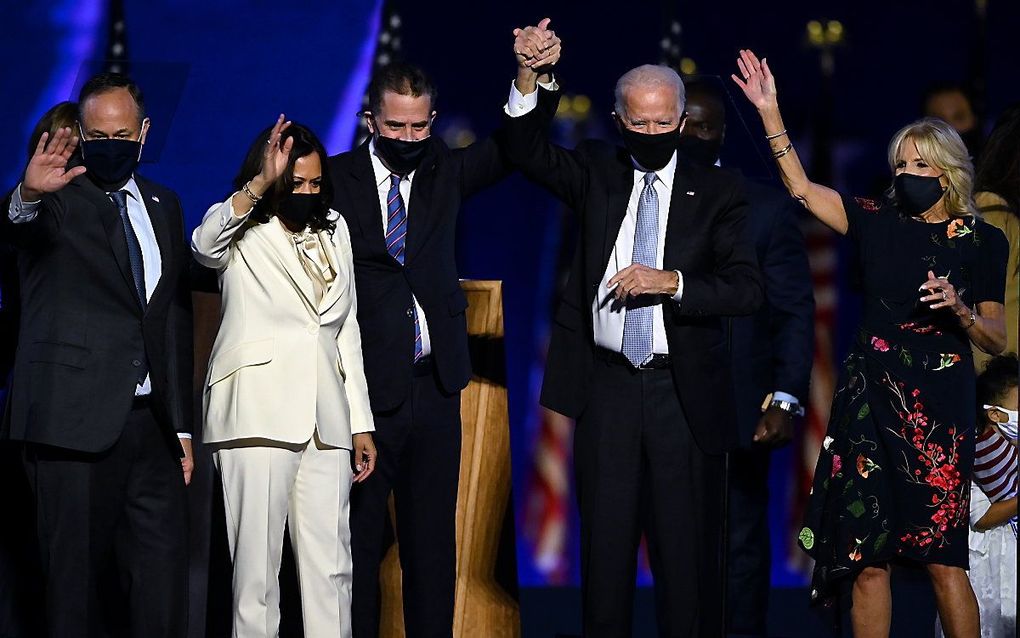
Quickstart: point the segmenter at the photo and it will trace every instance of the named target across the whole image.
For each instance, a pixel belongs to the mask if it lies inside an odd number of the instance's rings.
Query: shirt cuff
[[[678,281],[677,292],[672,296],[672,300],[677,303],[680,302],[683,294],[684,282],[682,273],[678,270],[674,270],[678,277]]]
[[[512,82],[508,101],[504,108],[505,113],[511,117],[518,117],[523,116],[531,112],[537,105],[538,91],[536,90],[526,95],[522,94],[517,88],[515,82]]]
[[[798,415],[803,416],[805,412],[805,407],[795,396],[779,390],[773,392],[773,401],[786,401],[798,405]]]
[[[559,90],[559,86],[554,76],[551,81],[547,83],[543,82],[537,82],[538,86],[543,89],[549,91],[555,91]]]
[[[178,432],[177,435],[179,439],[186,439],[191,440],[193,437],[191,433],[182,432]]]
[[[21,196],[21,184],[19,183],[12,196],[8,212],[8,216],[11,222],[16,224],[29,222],[35,219],[38,214],[41,200],[37,200],[32,202],[24,202]]]

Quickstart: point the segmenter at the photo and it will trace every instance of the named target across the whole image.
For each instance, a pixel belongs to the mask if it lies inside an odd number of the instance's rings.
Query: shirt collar
[[[677,165],[677,153],[675,150],[668,163],[662,168],[654,172],[659,180],[662,182],[668,191],[672,191],[675,172]],[[631,157],[637,179],[643,179],[644,174],[651,172],[641,166]]]
[[[143,199],[134,176],[132,175],[130,179],[118,190],[126,191],[130,197],[141,203]]]

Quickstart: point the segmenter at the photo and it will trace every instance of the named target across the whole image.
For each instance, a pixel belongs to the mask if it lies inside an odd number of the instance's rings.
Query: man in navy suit
[[[765,634],[770,572],[770,548],[768,524],[768,475],[771,450],[790,441],[795,417],[803,412],[802,403],[806,403],[813,351],[813,324],[814,304],[811,279],[803,238],[797,223],[798,208],[795,201],[780,189],[747,180],[745,193],[749,206],[744,235],[755,247],[765,289],[765,302],[754,315],[732,319],[731,354],[738,429],[738,448],[730,454],[729,472],[728,557],[728,631],[731,636],[760,636]],[[705,165],[717,164],[725,135],[725,98],[719,88],[705,80],[687,82],[687,122],[679,147],[692,161]]]

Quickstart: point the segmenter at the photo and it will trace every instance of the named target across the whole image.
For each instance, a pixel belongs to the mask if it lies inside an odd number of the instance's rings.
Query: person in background
[[[1007,339],[1005,352],[1020,352],[1018,337],[1020,330],[1020,103],[1015,103],[1005,109],[992,130],[977,168],[975,179],[975,203],[983,219],[1003,232],[1009,244],[1009,255],[1007,264],[1005,294],[1006,329]],[[975,362],[979,371],[990,357],[978,349],[974,349]]]
[[[44,579],[47,633],[54,638],[104,635],[104,606],[116,604],[132,636],[183,638],[187,629],[187,485],[193,468],[191,445],[193,352],[190,295],[187,274],[190,258],[184,238],[183,212],[175,192],[137,174],[136,170],[150,125],[140,87],[121,74],[103,73],[88,79],[78,98],[81,165],[67,167],[80,144],[70,128],[42,134],[20,184],[7,199],[0,220],[0,237],[17,251],[22,306],[20,330],[7,416],[11,440],[24,442],[25,467],[34,492]],[[124,591],[105,586],[116,566]]]
[[[971,489],[970,512],[971,533],[969,539],[970,561],[969,577],[976,595],[980,612],[982,638],[1014,638],[1017,634],[1017,527],[1018,453],[1016,445],[1018,398],[1018,358],[1013,354],[991,358],[977,379],[978,434],[976,448],[974,479]],[[937,635],[944,636],[941,624],[937,624]]]
[[[893,183],[885,201],[847,197],[808,178],[783,123],[778,104],[776,82],[766,61],[743,49],[737,62],[740,75],[731,76],[761,117],[765,133],[788,191],[823,223],[852,241],[861,262],[864,304],[862,321],[837,383],[826,436],[818,460],[804,525],[797,538],[815,562],[810,594],[813,602],[833,601],[849,588],[854,636],[888,636],[892,611],[889,567],[904,560],[924,566],[933,584],[940,620],[952,636],[974,637],[979,634],[978,608],[967,574],[968,501],[974,457],[975,422],[972,344],[991,354],[999,354],[1006,344],[1003,297],[1008,244],[1000,231],[979,219],[972,197],[973,166],[959,134],[941,119],[926,118],[903,127],[890,141],[887,155]]]
[[[456,512],[461,452],[460,396],[471,377],[466,320],[467,301],[458,278],[455,250],[457,220],[463,201],[510,174],[498,135],[452,150],[432,131],[436,115],[437,88],[421,68],[395,62],[379,70],[370,83],[368,109],[362,114],[372,136],[358,148],[329,158],[329,170],[336,192],[333,202],[351,229],[365,362],[380,461],[374,476],[354,488],[351,498],[354,569],[354,637],[373,638],[379,635],[381,604],[379,568],[391,542],[389,498],[393,496],[402,581],[404,626],[409,638],[453,636],[456,577]],[[559,42],[552,33],[539,37],[541,49],[529,63],[551,64],[558,58]],[[542,111],[551,119],[554,108]]]
[[[277,637],[280,623],[280,573],[285,527],[290,531],[300,585],[304,635],[351,637],[352,572],[349,500],[352,483],[366,480],[375,468],[374,428],[363,364],[350,237],[346,223],[330,206],[334,186],[324,170],[327,155],[321,143],[307,127],[285,121],[282,114],[274,125],[255,138],[234,182],[235,192],[226,201],[212,206],[191,238],[195,258],[202,266],[217,269],[222,293],[222,319],[211,354],[203,396],[205,444],[215,447],[214,458],[222,479],[229,545],[233,559],[234,637]]]
[[[958,83],[941,82],[929,86],[925,91],[922,98],[922,116],[939,118],[952,126],[960,136],[969,152],[973,161],[977,163],[983,151],[984,143],[983,132],[979,118],[974,109],[972,101],[966,89]]]
[[[804,412],[803,404],[807,401],[814,346],[814,303],[812,282],[804,240],[797,221],[802,211],[794,199],[780,189],[746,179],[745,193],[749,206],[745,230],[747,240],[754,245],[764,284],[765,302],[754,315],[731,319],[730,355],[737,412],[738,446],[729,456],[728,492],[727,631],[730,636],[765,636],[771,573],[771,553],[768,518],[770,452],[792,440],[794,419]],[[686,82],[688,116],[679,141],[679,151],[697,164],[708,167],[718,163],[726,132],[726,98],[721,88],[705,79]]]

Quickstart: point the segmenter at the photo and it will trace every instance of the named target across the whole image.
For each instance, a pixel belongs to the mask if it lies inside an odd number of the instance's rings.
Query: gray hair
[[[615,111],[622,116],[624,112],[624,94],[632,88],[638,86],[645,88],[654,88],[665,86],[676,91],[678,108],[678,113],[682,113],[685,109],[686,101],[685,87],[681,78],[675,70],[667,66],[646,64],[630,70],[620,77],[616,84],[615,91]]]

